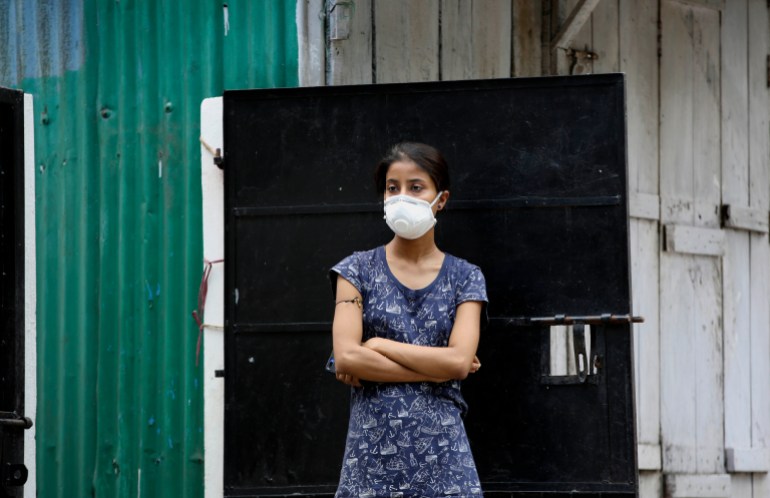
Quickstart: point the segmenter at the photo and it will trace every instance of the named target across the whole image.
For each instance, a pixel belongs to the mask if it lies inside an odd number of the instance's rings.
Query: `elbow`
[[[464,359],[460,361],[456,361],[454,365],[452,365],[449,373],[452,379],[460,380],[464,380],[468,377],[470,370],[470,365]]]
[[[335,351],[335,372],[341,373],[350,374],[354,364],[355,364],[354,353],[350,350],[345,350],[338,352]]]

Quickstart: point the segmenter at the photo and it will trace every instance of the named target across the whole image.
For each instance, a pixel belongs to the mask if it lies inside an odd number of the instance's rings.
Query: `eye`
[[[386,188],[386,192],[391,193],[397,192],[398,188],[394,185],[388,185]]]
[[[424,187],[422,185],[418,184],[414,184],[411,186],[411,190],[415,192],[419,192],[423,190]]]

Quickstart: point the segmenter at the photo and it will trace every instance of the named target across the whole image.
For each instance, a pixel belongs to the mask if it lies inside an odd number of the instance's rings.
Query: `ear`
[[[449,190],[445,190],[440,197],[437,203],[438,212],[439,211],[443,210],[449,198],[450,194]]]

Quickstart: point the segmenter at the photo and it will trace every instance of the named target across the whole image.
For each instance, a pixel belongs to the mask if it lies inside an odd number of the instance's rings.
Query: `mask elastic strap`
[[[441,191],[435,199],[430,203],[430,207],[433,207],[436,203],[441,197],[443,195],[444,191]]]

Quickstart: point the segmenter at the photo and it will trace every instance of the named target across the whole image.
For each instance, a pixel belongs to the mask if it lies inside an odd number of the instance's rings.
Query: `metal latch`
[[[553,316],[512,318],[508,319],[509,324],[530,326],[537,325],[546,327],[541,343],[541,383],[551,385],[577,385],[589,383],[596,384],[604,367],[604,334],[607,326],[644,322],[643,317],[626,314],[603,313],[596,315],[574,315],[558,314]],[[562,337],[555,343],[550,343],[553,337]],[[552,358],[552,352],[562,351]]]
[[[6,427],[23,429],[25,430],[31,428],[33,424],[32,420],[28,417],[21,416],[14,412],[6,412],[0,411],[0,426]]]

